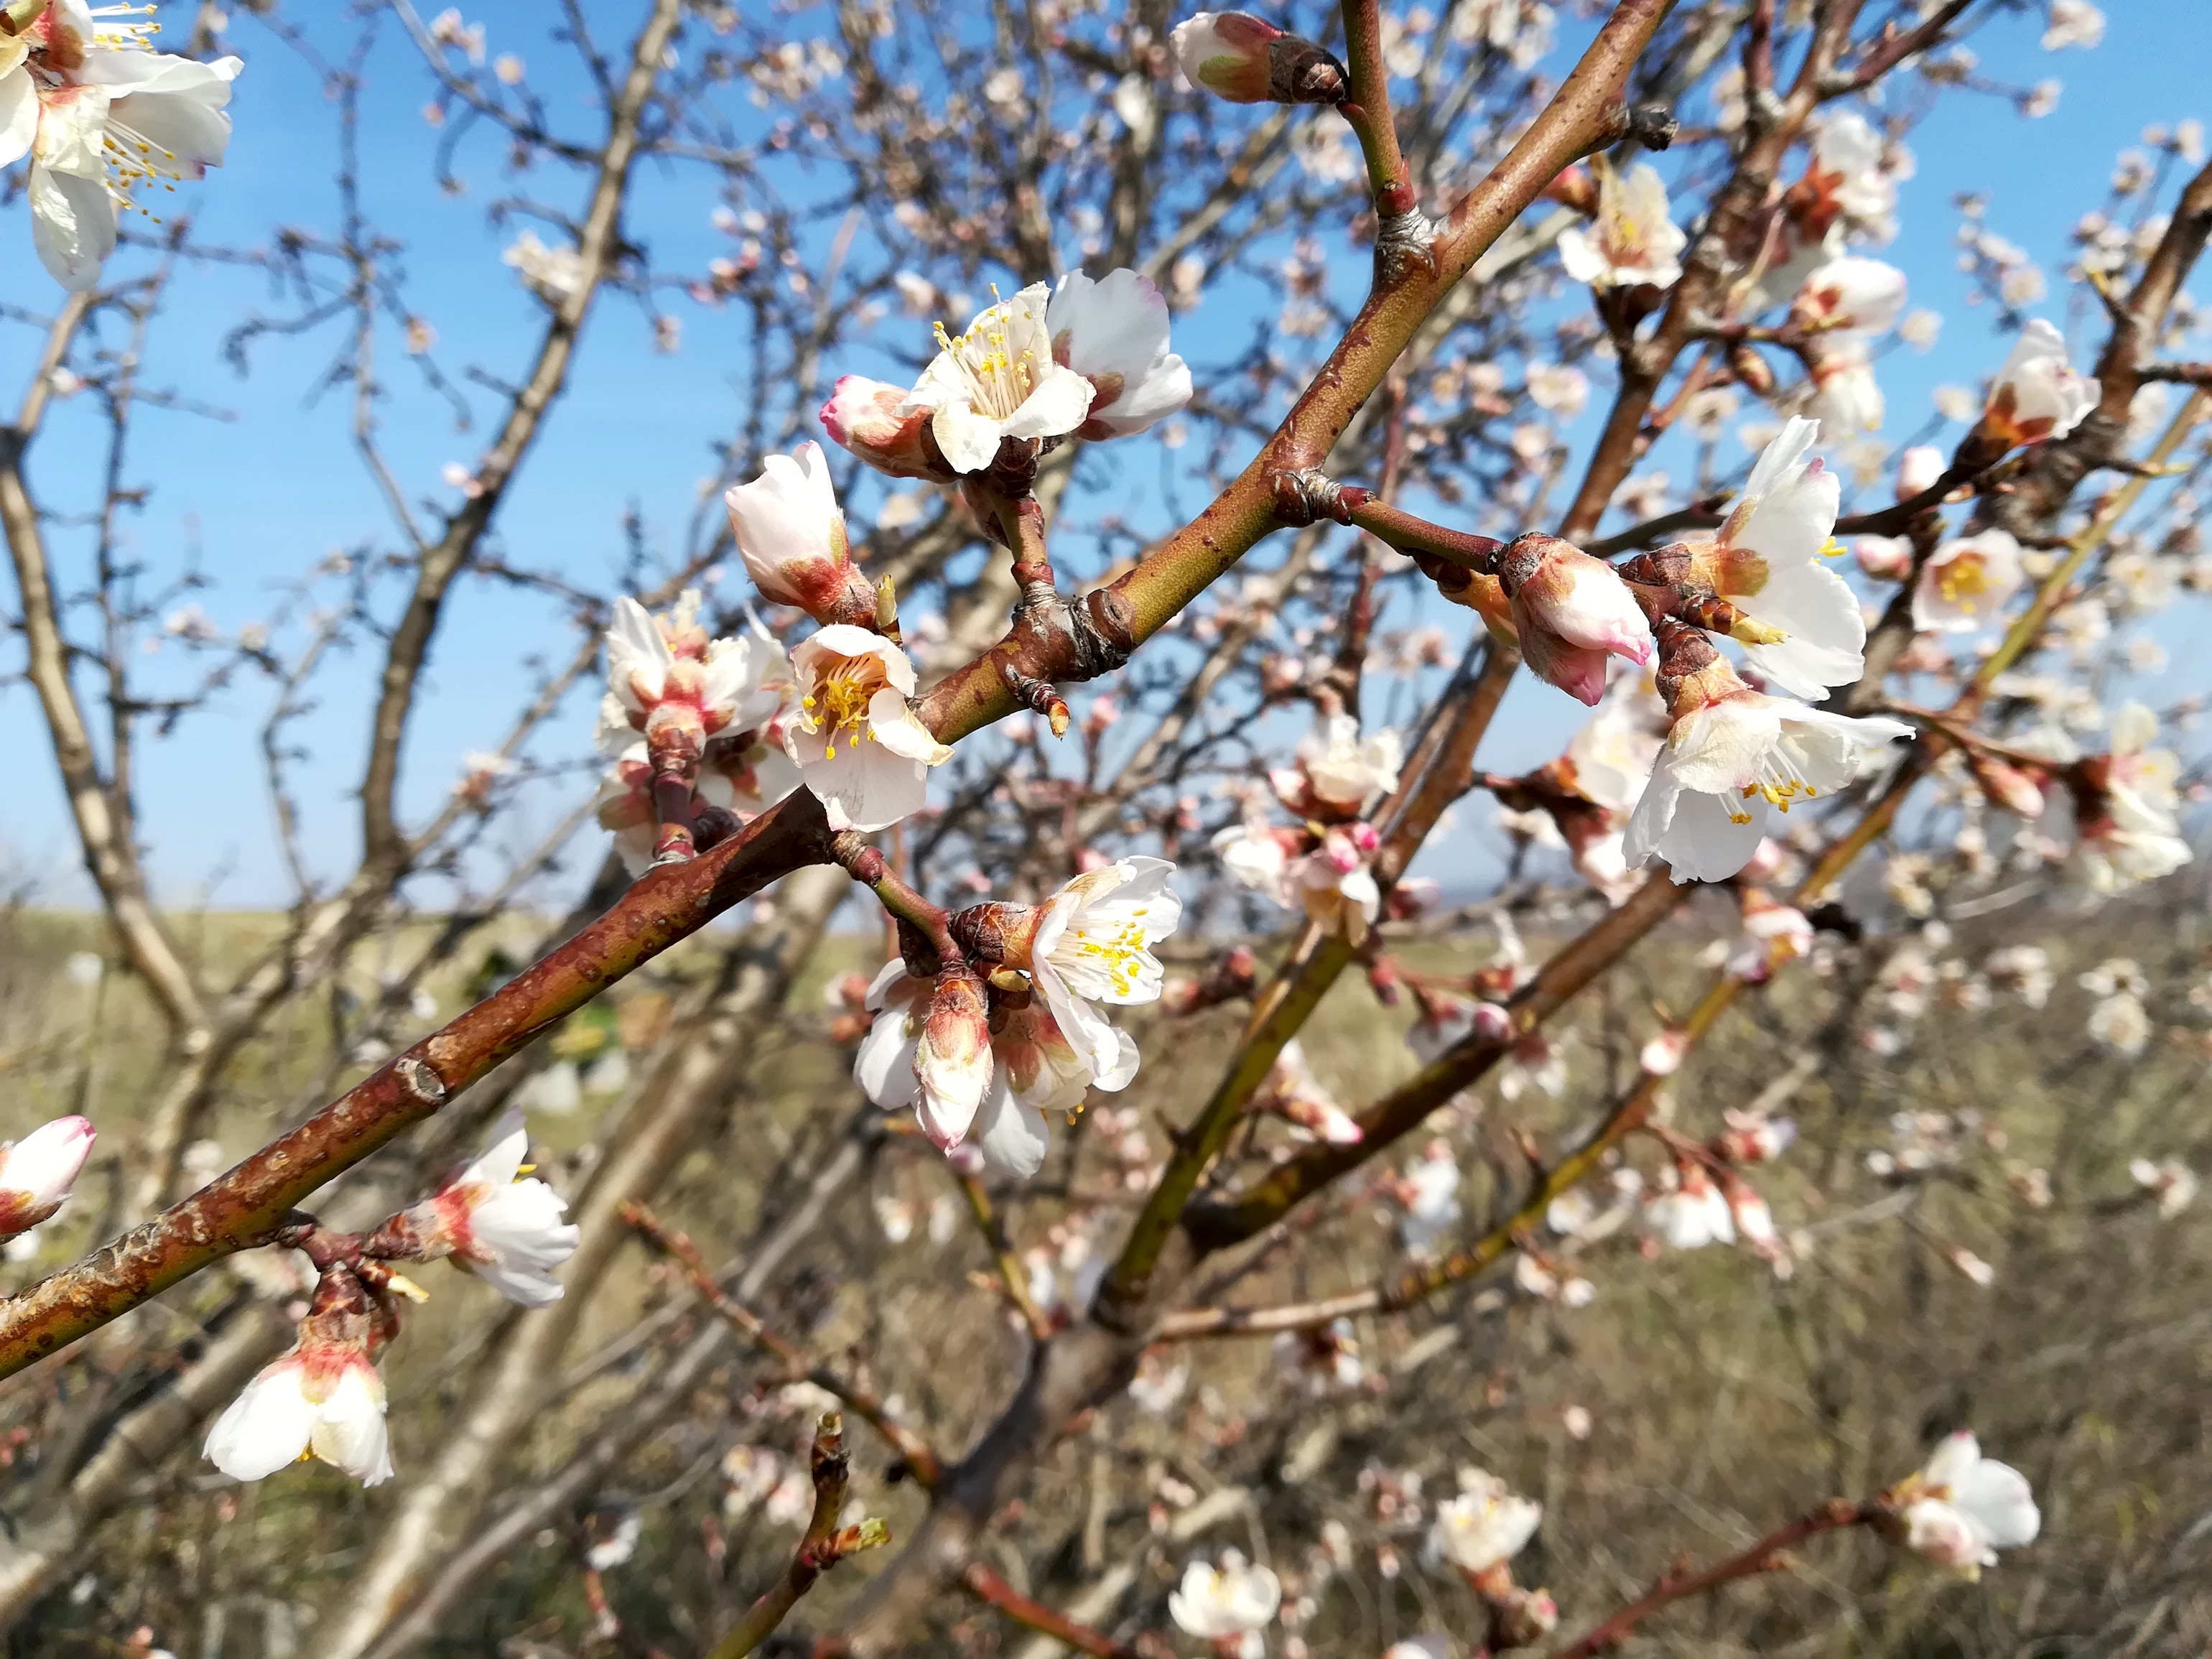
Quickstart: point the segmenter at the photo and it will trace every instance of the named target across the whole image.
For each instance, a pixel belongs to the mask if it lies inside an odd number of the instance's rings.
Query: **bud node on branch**
[[[1438,269],[1435,249],[1437,225],[1417,208],[1409,205],[1401,211],[1384,213],[1379,219],[1374,252],[1376,284],[1378,289],[1395,286],[1417,268],[1434,276]]]
[[[1351,524],[1350,511],[1355,502],[1346,502],[1344,487],[1316,466],[1277,471],[1271,478],[1276,515],[1280,522],[1289,527],[1304,527],[1325,518],[1343,524]]]
[[[421,1060],[408,1055],[396,1062],[394,1071],[404,1088],[417,1100],[434,1107],[442,1105],[449,1096],[447,1087],[434,1068]]]

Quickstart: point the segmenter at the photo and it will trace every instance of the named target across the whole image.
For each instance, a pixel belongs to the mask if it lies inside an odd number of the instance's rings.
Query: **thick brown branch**
[[[453,1097],[610,984],[782,875],[829,858],[829,831],[818,802],[803,792],[781,804],[722,845],[688,864],[649,872],[607,914],[491,996],[378,1070],[340,1098],[203,1188],[97,1253],[0,1303],[0,1376],[10,1376],[231,1252],[263,1243],[289,1211],[406,1127],[434,1114]]]

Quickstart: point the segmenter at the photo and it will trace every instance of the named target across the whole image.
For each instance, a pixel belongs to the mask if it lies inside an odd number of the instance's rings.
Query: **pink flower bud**
[[[1342,66],[1328,53],[1310,41],[1290,35],[1249,13],[1199,12],[1171,31],[1170,46],[1186,76],[1193,85],[1233,102],[1334,103],[1342,99],[1348,82]]]
[[[1944,457],[1940,450],[1926,446],[1914,446],[1905,449],[1900,456],[1898,467],[1897,490],[1899,501],[1908,500],[1926,491],[1937,482],[1946,470]]]
[[[1234,12],[1200,12],[1172,30],[1170,40],[1179,64],[1192,83],[1232,102],[1256,102],[1270,100],[1270,48],[1285,33],[1249,13]]]
[[[20,1140],[0,1148],[0,1236],[13,1236],[39,1224],[54,1215],[67,1200],[96,1136],[87,1119],[73,1115],[49,1121]]]
[[[1619,655],[1642,666],[1650,661],[1654,647],[1651,628],[1628,586],[1609,566],[1557,538],[1532,532],[1516,539],[1501,556],[1498,571],[1528,665],[1538,677],[1594,707],[1605,693],[1607,654]]]
[[[832,439],[877,470],[890,476],[950,482],[957,476],[945,462],[930,433],[931,410],[922,408],[908,409],[908,393],[897,386],[850,374],[840,379],[818,415]]]
[[[948,1149],[965,1137],[991,1082],[994,1063],[986,995],[981,977],[964,965],[939,974],[914,1057],[914,1072],[921,1088],[916,1114],[925,1131],[940,1149]]]
[[[1912,554],[1910,544],[1903,539],[1875,536],[1862,536],[1856,538],[1853,550],[1856,562],[1863,574],[1878,580],[1901,580],[1911,572]]]
[[[817,620],[831,620],[853,578],[845,524],[820,445],[809,441],[799,444],[793,454],[766,456],[760,477],[724,494],[732,532],[747,571],[763,597],[775,603],[799,607]],[[873,594],[862,580],[860,602],[872,616]]]

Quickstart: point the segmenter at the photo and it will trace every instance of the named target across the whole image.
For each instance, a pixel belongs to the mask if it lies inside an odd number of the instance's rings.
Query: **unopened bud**
[[[0,1237],[21,1233],[52,1217],[65,1202],[89,1152],[96,1134],[87,1118],[73,1115],[51,1121],[16,1142],[0,1147]]]
[[[1899,501],[1909,500],[1931,489],[1943,475],[1946,464],[1941,451],[1927,445],[1906,447],[1899,458],[1897,478],[1897,495]]]
[[[1772,369],[1756,349],[1746,344],[1739,344],[1731,349],[1729,358],[1729,368],[1738,383],[1756,396],[1764,397],[1771,392],[1775,384],[1775,376]]]
[[[1856,537],[1853,549],[1855,560],[1862,572],[1872,579],[1882,580],[1900,580],[1911,574],[1912,566],[1911,544],[1902,539],[1874,536]]]
[[[1495,1650],[1533,1646],[1547,1639],[1558,1626],[1559,1613],[1554,1600],[1546,1589],[1527,1589],[1515,1585],[1487,1597],[1492,1614],[1490,1646]]]
[[[2030,823],[2042,817],[2046,804],[2043,788],[2030,771],[1977,750],[1968,751],[1968,763],[1979,787],[1991,802]]]
[[[908,392],[902,388],[860,376],[841,377],[818,416],[833,440],[878,471],[890,476],[952,482],[957,476],[945,461],[930,430],[930,410],[908,408]]]
[[[1607,681],[1606,655],[1619,655],[1641,666],[1650,662],[1653,647],[1651,627],[1629,587],[1608,565],[1558,538],[1531,532],[1517,538],[1500,557],[1498,571],[1528,667],[1540,678],[1593,707],[1602,698]]]
[[[1200,11],[1172,30],[1170,43],[1188,82],[1229,101],[1240,103],[1337,104],[1346,96],[1350,81],[1342,64],[1316,43],[1285,33],[1249,13]]]

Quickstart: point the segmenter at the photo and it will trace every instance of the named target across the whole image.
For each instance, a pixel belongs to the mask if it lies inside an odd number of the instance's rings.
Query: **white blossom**
[[[206,63],[147,48],[147,24],[112,21],[118,7],[93,12],[79,0],[56,0],[19,35],[0,36],[0,167],[28,155],[32,161],[26,183],[35,252],[55,280],[71,291],[88,291],[97,283],[102,264],[116,246],[118,213],[138,207],[137,190],[204,177],[205,167],[222,162],[232,128],[227,108],[242,60],[231,55]]]
[[[1690,542],[1698,570],[1718,594],[1780,639],[1747,643],[1746,657],[1763,678],[1784,690],[1810,699],[1859,680],[1864,670],[1865,622],[1855,594],[1823,558],[1836,547],[1832,536],[1840,499],[1840,481],[1810,452],[1820,434],[1817,422],[1792,417],[1763,450],[1727,520],[1713,538]]]
[[[1234,1551],[1224,1553],[1218,1568],[1200,1559],[1189,1563],[1177,1589],[1170,1595],[1170,1612],[1176,1625],[1188,1634],[1210,1640],[1237,1637],[1263,1627],[1273,1620],[1282,1601],[1279,1577],[1267,1567],[1248,1563]]]
[[[825,626],[793,649],[790,660],[799,706],[782,732],[785,747],[806,787],[823,802],[832,830],[873,830],[888,827],[917,811],[925,803],[928,770],[950,758],[951,751],[928,732],[908,704],[917,682],[912,662],[897,645],[862,627],[842,623]]]
[[[1978,431],[2002,446],[2028,444],[2065,435],[2096,407],[2100,392],[2098,380],[2077,374],[2070,366],[2063,338],[2056,326],[2040,318],[2028,321],[1998,373],[1984,410]]]
[[[939,451],[954,472],[980,472],[993,465],[1004,439],[1037,440],[1068,435],[1084,424],[1094,399],[1094,387],[1082,374],[1056,360],[1047,317],[1050,295],[1041,282],[988,307],[957,337],[938,327],[939,351],[907,398],[910,408],[931,411],[931,428]]]
[[[520,1174],[530,1139],[519,1110],[512,1110],[494,1133],[491,1143],[479,1157],[453,1176],[434,1195],[407,1213],[422,1242],[416,1255],[424,1261],[449,1256],[523,1307],[543,1307],[560,1299],[563,1290],[550,1271],[571,1257],[580,1242],[580,1229],[563,1220],[568,1204],[543,1181]]]
[[[1768,812],[1841,788],[1893,741],[1913,735],[1911,726],[1887,717],[1852,718],[1744,691],[1692,710],[1676,720],[1627,829],[1625,852],[1632,867],[1656,854],[1668,861],[1675,881],[1723,879],[1744,867],[1767,832]]]
[[[1669,287],[1681,277],[1680,258],[1688,238],[1672,221],[1667,191],[1657,172],[1647,163],[1637,163],[1624,176],[1601,161],[1598,165],[1598,202],[1592,223],[1570,227],[1559,235],[1559,250],[1563,268],[1571,277],[1597,288],[1649,283]]]
[[[1431,1535],[1431,1545],[1442,1556],[1466,1573],[1478,1574],[1511,1559],[1523,1549],[1542,1520],[1542,1504],[1513,1493],[1503,1480],[1480,1469],[1464,1469],[1460,1473],[1461,1493],[1438,1504]]]
[[[1983,1567],[1996,1564],[1998,1551],[2032,1543],[2040,1530],[2040,1516],[2027,1480],[2011,1467],[1982,1457],[1975,1435],[1963,1430],[1943,1439],[1923,1471],[1905,1484],[1907,1500],[1901,1515],[1906,1547],[1926,1559],[1976,1578]]]

